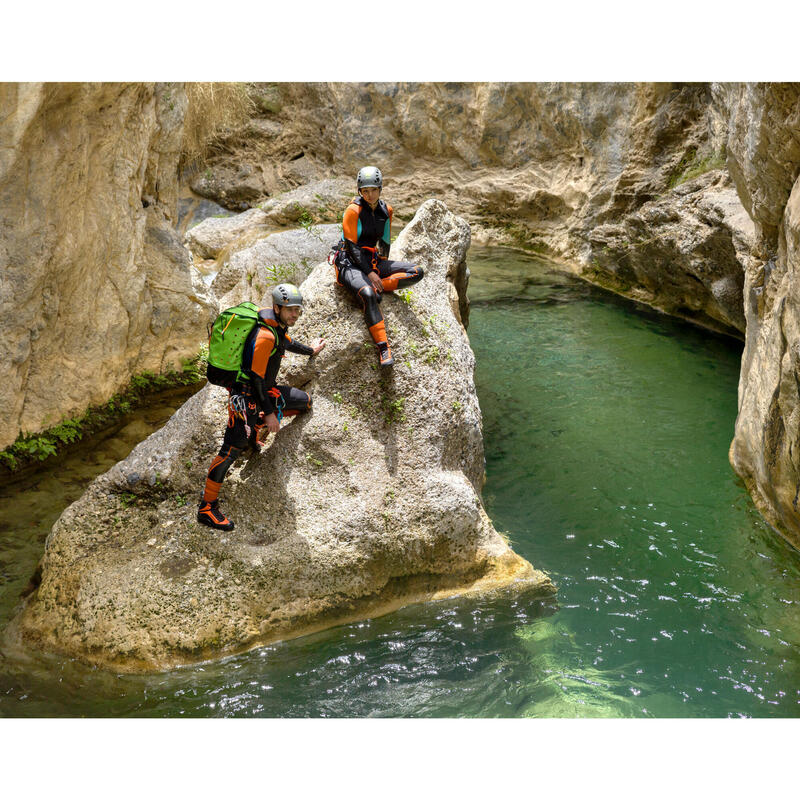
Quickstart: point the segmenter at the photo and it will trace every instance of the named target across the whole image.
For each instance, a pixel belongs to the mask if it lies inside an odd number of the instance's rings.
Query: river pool
[[[765,525],[726,460],[734,424],[741,343],[711,334],[614,297],[554,271],[548,263],[506,248],[471,248],[471,335],[486,443],[487,477],[483,499],[496,527],[508,534],[516,551],[550,573],[559,590],[557,605],[506,595],[422,605],[212,663],[157,675],[117,675],[48,656],[22,662],[6,653],[0,659],[0,716],[189,717],[794,717],[800,714],[800,555]],[[79,495],[90,478],[127,453],[136,438],[162,424],[172,410],[168,403],[131,422],[130,437],[115,436],[65,467],[0,492],[0,626],[5,624],[39,557],[47,531],[65,504]]]

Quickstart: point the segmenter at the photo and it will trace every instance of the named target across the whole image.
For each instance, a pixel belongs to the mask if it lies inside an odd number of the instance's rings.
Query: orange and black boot
[[[388,367],[394,365],[394,360],[388,342],[378,343],[379,359],[380,366]]]
[[[388,367],[394,365],[394,360],[387,339],[384,320],[380,320],[379,322],[369,327],[369,331],[378,350],[380,366]]]
[[[219,508],[218,500],[211,501],[201,500],[198,509],[197,518],[198,522],[212,528],[227,531],[233,530],[234,526],[233,522],[229,520]]]

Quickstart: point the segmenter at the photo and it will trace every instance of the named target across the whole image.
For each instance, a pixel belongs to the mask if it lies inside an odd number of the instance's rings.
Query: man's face
[[[373,207],[377,204],[381,190],[377,187],[366,187],[361,189],[361,195],[370,206]]]
[[[276,315],[282,324],[288,327],[293,326],[299,318],[302,312],[301,306],[281,306],[279,307],[275,307]]]

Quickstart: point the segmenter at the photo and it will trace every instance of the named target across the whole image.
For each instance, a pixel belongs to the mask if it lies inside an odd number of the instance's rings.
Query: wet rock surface
[[[756,240],[754,224],[745,211],[726,172],[715,170],[681,185],[664,197],[646,203],[639,209],[616,222],[598,226],[591,235],[593,264],[581,274],[594,282],[671,314],[723,332],[743,336],[745,327],[742,297],[745,270],[751,259]]]

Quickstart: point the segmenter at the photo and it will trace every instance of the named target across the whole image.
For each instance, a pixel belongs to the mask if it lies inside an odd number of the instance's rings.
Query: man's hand
[[[326,341],[322,338],[317,338],[311,345],[313,352],[312,357],[317,355],[326,345]]]
[[[381,294],[383,291],[383,285],[380,278],[376,272],[372,271],[367,275],[373,287],[377,293]]]
[[[279,422],[275,413],[270,413],[272,414],[267,415],[264,420],[265,426],[270,433],[277,433],[280,428]]]

